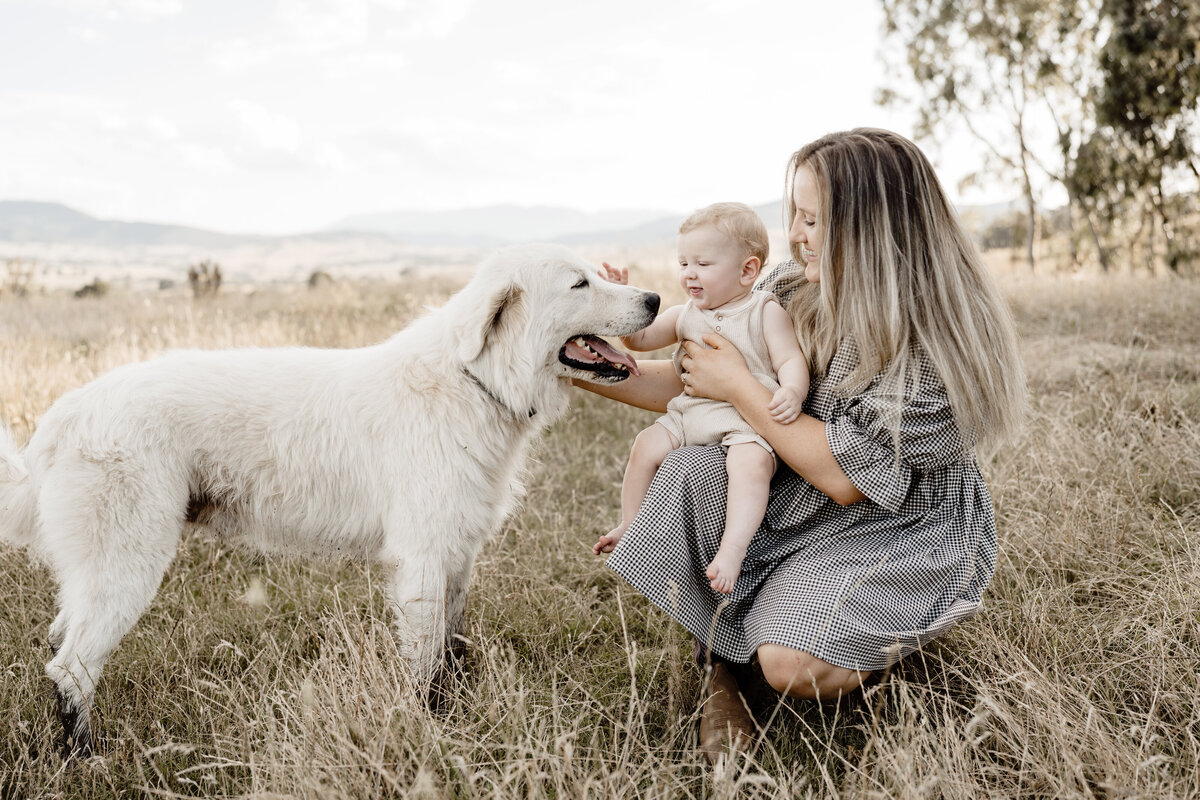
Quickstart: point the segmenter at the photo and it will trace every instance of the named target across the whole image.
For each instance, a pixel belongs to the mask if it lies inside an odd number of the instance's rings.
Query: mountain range
[[[312,233],[283,236],[232,234],[185,226],[97,218],[59,203],[27,201],[0,201],[0,241],[100,245],[108,247],[170,245],[213,248],[266,243],[274,240],[383,238],[407,244],[473,247],[494,246],[523,241],[554,241],[574,245],[597,242],[633,245],[672,241],[682,215],[646,209],[589,213],[562,207],[504,205],[435,212],[407,211],[350,216]],[[780,218],[778,201],[755,208],[773,228]]]
[[[185,226],[97,218],[59,203],[27,201],[0,201],[0,241],[98,245],[112,247],[168,245],[204,248],[216,248],[277,242],[360,240],[378,239],[395,243],[428,246],[490,247],[525,241],[554,241],[572,245],[597,244],[642,245],[672,242],[682,214],[650,210],[611,211],[590,213],[562,207],[503,205],[434,212],[407,211],[349,216],[320,230],[302,234],[280,236],[232,234]],[[969,227],[977,229],[999,216],[1016,210],[1012,202],[959,208]],[[754,207],[772,231],[779,228],[782,217],[780,200]]]

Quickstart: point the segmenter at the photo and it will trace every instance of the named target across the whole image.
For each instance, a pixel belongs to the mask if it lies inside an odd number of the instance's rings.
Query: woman
[[[832,700],[856,689],[869,674],[886,667],[975,612],[995,567],[996,541],[991,503],[974,454],[1014,433],[1024,409],[1024,381],[1012,319],[923,153],[907,139],[884,130],[858,129],[825,136],[793,154],[787,172],[786,214],[792,257],[765,280],[789,309],[814,378],[803,415],[789,425],[775,423],[767,409],[771,393],[749,374],[739,353],[717,335],[705,339],[708,348],[688,344],[681,380],[667,361],[643,364],[642,376],[599,392],[642,408],[661,410],[679,390],[728,402],[773,446],[780,460],[764,522],[754,537],[732,595],[713,592],[703,572],[718,548],[724,517],[724,453],[718,446],[675,451],[661,467],[640,512],[607,564],[694,634],[713,665],[701,723],[701,748],[712,758],[753,730],[729,665],[756,659],[774,690],[798,698]]]

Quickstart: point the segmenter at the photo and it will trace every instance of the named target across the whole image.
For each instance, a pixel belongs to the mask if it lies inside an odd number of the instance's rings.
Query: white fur
[[[393,571],[391,586],[398,640],[418,687],[427,686],[439,667],[446,641],[458,626],[476,553],[511,511],[530,440],[567,409],[569,379],[605,380],[558,361],[561,345],[577,334],[624,335],[648,325],[657,311],[657,295],[600,280],[595,267],[558,246],[534,245],[504,250],[483,264],[464,290],[381,345],[347,350],[297,348],[173,352],[151,361],[122,367],[60,398],[45,415],[22,455],[0,431],[0,536],[34,549],[59,579],[61,610],[49,634],[58,651],[46,668],[59,693],[67,737],[86,748],[91,739],[86,715],[105,660],[149,605],[176,550],[190,501],[209,505],[199,518],[217,532],[269,551],[351,554],[374,559]]]

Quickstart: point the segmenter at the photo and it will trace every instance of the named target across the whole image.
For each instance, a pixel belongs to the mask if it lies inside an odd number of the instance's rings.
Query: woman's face
[[[815,174],[809,166],[803,164],[795,172],[793,183],[793,202],[796,209],[796,214],[788,234],[789,241],[800,246],[804,265],[806,278],[813,283],[820,283],[820,269],[818,258],[822,248],[822,238],[819,225],[818,186]]]

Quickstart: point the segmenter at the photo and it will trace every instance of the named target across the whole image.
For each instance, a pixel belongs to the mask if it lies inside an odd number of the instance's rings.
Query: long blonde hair
[[[901,408],[919,381],[919,359],[925,356],[942,381],[963,440],[989,448],[1016,433],[1026,406],[1025,380],[1012,317],[977,249],[954,212],[928,160],[911,140],[884,130],[861,128],[822,137],[794,153],[788,164],[785,198],[785,221],[789,231],[796,215],[793,192],[797,170],[812,168],[818,185],[817,223],[824,239],[818,258],[821,280],[815,285],[798,276],[790,308],[802,346],[816,374],[823,372],[838,345],[854,345],[859,361],[851,374],[834,389],[846,393],[861,391],[882,371],[882,389],[895,398],[897,407],[888,421],[895,444],[899,444]],[[792,256],[802,263],[799,245],[791,244]]]

